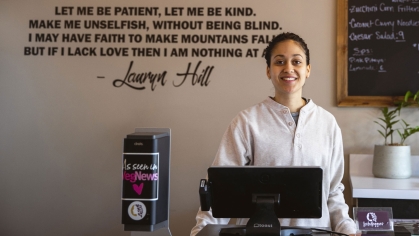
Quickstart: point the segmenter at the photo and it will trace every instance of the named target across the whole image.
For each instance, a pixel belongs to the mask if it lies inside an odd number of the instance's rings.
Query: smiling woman
[[[279,219],[281,226],[328,227],[334,231],[353,235],[356,231],[355,224],[348,214],[348,207],[344,200],[342,179],[344,171],[344,163],[342,137],[340,129],[333,115],[315,104],[313,100],[302,96],[304,84],[310,75],[311,70],[309,49],[303,39],[292,33],[283,33],[273,38],[265,50],[266,68],[266,75],[273,85],[275,90],[274,96],[269,96],[263,101],[239,113],[230,124],[223,137],[212,166],[320,166],[323,170],[322,195],[322,217],[318,219]],[[222,218],[214,218],[211,211],[204,211],[200,209],[196,217],[197,223],[191,232],[192,236],[196,235],[206,224],[227,224],[230,219]],[[238,218],[236,223],[242,225],[248,223],[248,219]]]
[[[298,112],[307,102],[302,98],[302,88],[310,74],[310,69],[311,67],[306,56],[305,50],[296,42],[292,40],[286,40],[281,43],[277,44],[267,55],[271,54],[270,65],[267,66],[267,76],[272,82],[275,88],[275,95],[274,100],[279,103],[288,103],[288,101],[295,101],[289,104],[290,112]]]

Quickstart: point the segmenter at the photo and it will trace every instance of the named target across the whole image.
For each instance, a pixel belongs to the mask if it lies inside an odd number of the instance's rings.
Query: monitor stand
[[[252,200],[255,205],[255,212],[249,220],[246,226],[229,228],[222,228],[218,236],[286,236],[311,235],[312,231],[311,229],[298,228],[288,227],[286,226],[281,228],[281,226],[275,212],[275,206],[279,205],[279,194],[254,194]]]
[[[246,226],[246,236],[280,236],[281,227],[278,219],[275,213],[275,206],[279,204],[279,194],[273,195],[266,194],[260,195],[253,194],[253,202],[255,205],[255,211],[253,215],[249,220]]]

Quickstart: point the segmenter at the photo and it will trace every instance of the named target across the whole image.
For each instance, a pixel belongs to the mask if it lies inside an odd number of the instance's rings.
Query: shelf
[[[419,200],[419,156],[412,156],[412,177],[405,179],[393,179],[377,178],[372,175],[372,168],[373,154],[350,154],[349,168],[350,172],[350,182],[352,190],[352,198],[373,198],[392,199]]]

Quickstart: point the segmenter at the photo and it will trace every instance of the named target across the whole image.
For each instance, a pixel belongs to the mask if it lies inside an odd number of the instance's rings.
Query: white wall
[[[0,8],[0,235],[127,235],[120,222],[121,203],[120,196],[122,139],[137,127],[167,127],[172,129],[171,191],[170,228],[174,236],[188,235],[195,222],[194,218],[199,205],[198,181],[205,176],[207,167],[211,164],[223,132],[237,112],[273,94],[273,88],[265,74],[265,61],[259,56],[254,58],[174,57],[113,57],[29,56],[24,56],[24,46],[67,47],[141,47],[174,48],[210,47],[255,48],[263,50],[264,44],[209,45],[105,43],[49,43],[29,42],[28,35],[38,33],[93,33],[146,34],[146,31],[110,30],[29,29],[29,20],[40,19],[81,19],[147,20],[148,27],[158,17],[139,17],[54,15],[55,6],[137,6],[158,7],[163,14],[165,7],[251,7],[257,15],[246,17],[160,17],[167,20],[278,21],[282,27],[282,31],[180,31],[148,31],[157,34],[204,34],[209,33],[249,35],[253,34],[272,35],[284,31],[292,31],[304,37],[311,51],[312,72],[304,90],[305,95],[334,114],[342,128],[346,161],[350,153],[372,153],[374,144],[381,142],[374,121],[380,113],[378,108],[337,108],[336,100],[336,0],[304,1],[300,0],[230,1],[142,1],[127,0],[123,1],[23,1],[1,0]],[[145,90],[134,90],[127,86],[113,87],[112,82],[125,76],[130,61],[134,61],[133,72],[167,72],[167,83],[152,91],[147,83]],[[185,72],[189,62],[195,65],[202,60],[202,67],[214,66],[208,86],[191,86],[190,81],[176,88],[172,83],[180,79],[175,74]],[[347,188],[345,194],[347,201],[351,203],[348,175],[343,181]],[[407,119],[418,122],[418,110],[409,109],[413,112]],[[419,143],[419,134],[409,140],[410,145]],[[412,146],[412,153],[419,155],[419,146]],[[102,80],[96,76],[106,76]]]

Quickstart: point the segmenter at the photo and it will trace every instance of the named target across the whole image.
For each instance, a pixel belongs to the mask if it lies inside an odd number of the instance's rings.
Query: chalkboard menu
[[[408,90],[419,91],[419,0],[347,0],[338,2],[338,63],[342,63],[338,67],[338,106],[385,106],[392,105],[397,98],[404,95]]]

